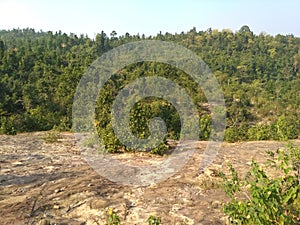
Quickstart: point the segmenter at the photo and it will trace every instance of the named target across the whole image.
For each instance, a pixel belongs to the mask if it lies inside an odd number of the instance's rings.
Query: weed
[[[61,137],[60,133],[58,131],[52,130],[50,131],[49,131],[44,135],[43,140],[47,143],[52,143],[59,142],[59,140]]]
[[[120,217],[114,212],[112,208],[109,208],[108,212],[107,215],[108,213],[107,221],[106,225],[119,225],[121,224]]]
[[[156,216],[152,214],[147,220],[148,224],[151,225],[161,225],[161,218],[160,217],[156,217]]]

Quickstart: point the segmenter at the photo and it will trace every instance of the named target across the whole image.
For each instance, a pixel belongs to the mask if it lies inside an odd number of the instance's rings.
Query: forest
[[[238,31],[209,29],[205,31],[198,31],[194,28],[187,32],[183,32],[178,34],[160,33],[155,36],[133,35],[128,33],[120,36],[114,30],[108,35],[103,31],[97,34],[93,40],[85,35],[67,34],[60,32],[45,32],[28,29],[0,30],[0,134],[15,134],[21,132],[41,131],[55,129],[62,131],[72,130],[72,107],[75,90],[83,74],[93,61],[106,52],[125,43],[142,40],[158,40],[174,42],[189,49],[201,57],[211,69],[219,82],[225,97],[227,114],[226,123],[225,140],[231,142],[251,140],[284,140],[300,138],[300,38],[292,35],[279,35],[273,36],[263,32],[258,35],[254,34],[248,26],[243,26]],[[118,151],[120,144],[112,131],[110,118],[111,106],[115,96],[126,84],[141,76],[166,76],[185,88],[199,109],[200,121],[200,140],[207,140],[211,132],[211,119],[209,110],[205,104],[207,100],[202,92],[188,75],[172,66],[153,62],[142,62],[134,65],[126,66],[109,80],[99,95],[97,101],[101,107],[96,107],[97,117],[95,123],[99,133],[112,152]],[[142,138],[149,136],[148,122],[152,117],[159,116],[165,120],[168,127],[168,138],[177,139],[180,132],[180,119],[174,107],[162,99],[150,98],[137,103],[132,110],[130,122],[133,133]],[[165,149],[162,145],[158,152],[162,154]]]

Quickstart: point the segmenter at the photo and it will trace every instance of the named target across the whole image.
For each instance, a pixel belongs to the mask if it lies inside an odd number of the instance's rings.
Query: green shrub
[[[161,218],[159,217],[154,216],[156,215],[151,215],[147,220],[148,224],[151,225],[161,225]]]
[[[258,124],[254,126],[250,128],[249,127],[248,134],[249,140],[267,140],[274,139],[274,132],[271,125],[266,124],[260,125]]]
[[[107,218],[106,225],[120,225],[121,223],[120,217],[116,214],[112,208],[109,208],[108,212],[107,213]],[[148,217],[147,221],[149,225],[161,225],[161,218],[156,216],[152,214],[152,215]]]
[[[230,127],[225,130],[225,135],[224,137],[225,141],[233,143],[234,142],[240,141],[239,140],[239,132],[238,128],[234,127]]]
[[[294,121],[289,120],[284,116],[280,116],[277,120],[275,124],[276,132],[277,135],[276,139],[278,140],[285,141],[289,139],[292,139],[297,137],[297,132],[294,126]]]
[[[43,136],[43,140],[47,143],[52,143],[59,142],[59,140],[61,137],[60,133],[58,131],[52,130],[50,131],[49,131]]]
[[[285,225],[299,224],[300,202],[300,149],[292,145],[290,145],[284,150],[277,150],[276,153],[268,151],[269,157],[267,164],[275,169],[281,176],[273,178],[269,177],[263,169],[253,160],[250,169],[244,178],[239,178],[238,174],[231,164],[229,166],[230,176],[226,176],[223,172],[219,175],[224,179],[223,188],[224,190],[231,200],[223,206],[223,211],[228,215],[230,224],[271,224],[280,224]]]
[[[206,114],[205,114],[201,116],[200,119],[199,124],[200,122],[200,139],[203,140],[208,140],[210,136],[211,132],[211,119],[210,115]]]
[[[129,119],[129,123],[130,129],[132,133],[136,138],[141,139],[147,139],[150,135],[150,131],[149,126],[151,118],[159,117],[163,119],[167,124],[174,124],[173,128],[167,131],[167,135],[160,144],[151,150],[151,153],[162,155],[166,153],[169,149],[166,139],[171,138],[175,139],[179,136],[180,130],[180,121],[178,115],[174,112],[175,108],[171,106],[171,104],[159,99],[146,99],[135,104],[133,108],[130,112]],[[99,108],[99,106],[96,110],[97,116],[95,124],[99,137],[104,145],[106,150],[111,153],[116,153],[122,151],[136,151],[137,149],[134,145],[130,147],[127,146],[120,141],[115,134],[112,125],[111,107],[109,105],[110,102],[106,102],[105,107]]]
[[[15,120],[14,116],[8,117],[2,116],[0,120],[0,134],[3,134],[14,135],[18,132],[17,131],[15,127],[14,120]]]

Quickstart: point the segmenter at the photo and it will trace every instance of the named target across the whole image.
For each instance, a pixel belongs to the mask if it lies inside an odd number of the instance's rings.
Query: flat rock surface
[[[9,224],[44,224],[49,221],[53,224],[105,224],[108,208],[113,208],[120,217],[122,224],[147,224],[146,220],[152,214],[161,217],[163,224],[226,224],[226,217],[221,211],[222,204],[228,200],[224,192],[218,186],[220,179],[217,175],[218,171],[225,171],[228,163],[231,162],[241,174],[245,173],[254,158],[260,163],[265,161],[265,150],[274,150],[285,145],[285,142],[265,141],[236,143],[232,144],[224,143],[213,163],[199,175],[198,171],[207,142],[194,142],[195,152],[193,156],[180,171],[162,182],[145,187],[127,186],[113,182],[95,172],[84,159],[75,144],[73,133],[61,133],[59,139],[53,143],[46,143],[44,138],[47,133],[41,132],[19,134],[15,136],[0,135],[0,213],[0,220],[2,225]],[[158,156],[139,153],[126,153],[112,156],[125,163],[139,165],[153,163],[164,159]],[[293,141],[298,145],[300,141]]]

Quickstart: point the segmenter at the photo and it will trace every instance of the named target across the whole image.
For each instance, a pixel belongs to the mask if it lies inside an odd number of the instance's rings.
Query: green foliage
[[[112,208],[109,208],[107,212],[107,216],[106,225],[120,225],[121,223],[120,217],[116,214]],[[161,219],[162,218],[154,216],[153,214],[148,217],[147,221],[149,225],[161,225]]]
[[[167,110],[161,105],[167,104],[163,101],[151,101],[149,102],[138,102],[135,106],[131,111],[130,120],[130,127],[133,134],[138,138],[143,139],[148,138],[150,134],[149,127],[150,119],[156,117],[160,117],[166,121],[166,123],[173,124],[172,117],[168,118],[164,117],[172,115],[169,110]],[[135,151],[135,149],[130,149],[121,143],[116,137],[112,128],[110,111],[107,111],[104,106],[99,112],[99,118],[96,125],[99,135],[106,147],[106,150],[113,153],[121,151]],[[166,137],[163,142],[156,147],[151,150],[152,153],[162,155],[169,149],[168,145],[166,143]],[[175,135],[178,135],[174,129],[169,129],[169,138],[175,137]],[[179,122],[176,119],[175,124]]]
[[[16,133],[16,129],[14,123],[14,117],[4,117],[4,116],[0,118],[0,134],[2,134],[15,135]]]
[[[159,217],[154,216],[156,215],[151,215],[147,220],[148,224],[151,225],[161,225],[161,218]]]
[[[211,132],[211,117],[207,114],[205,114],[201,116],[200,119],[199,124],[200,122],[200,139],[203,140],[208,140],[210,136]]]
[[[109,209],[107,215],[108,213],[106,225],[120,225],[121,223],[120,217],[114,212],[112,208]]]
[[[46,133],[43,138],[43,140],[47,143],[55,143],[60,141],[58,140],[62,137],[61,136],[59,132],[55,130],[53,130],[46,132]]]
[[[238,128],[234,127],[230,127],[226,129],[225,134],[225,141],[230,142],[235,142],[239,141],[240,137],[238,133],[239,132]]]
[[[295,127],[292,121],[288,121],[286,117],[284,116],[280,116],[277,120],[275,124],[277,137],[278,140],[285,141],[289,139],[297,138],[297,133],[295,129]]]
[[[273,130],[271,125],[264,124],[260,124],[252,127],[248,130],[248,135],[250,140],[267,140],[272,139],[273,136],[274,138],[274,130]]]
[[[135,103],[130,111],[129,120],[129,128],[134,136],[139,139],[147,139],[150,135],[150,120],[157,117],[162,119],[165,123],[167,128],[167,134],[162,142],[156,147],[151,150],[151,153],[162,155],[169,149],[166,139],[178,139],[180,135],[181,122],[180,121],[179,115],[174,107],[168,102],[162,99],[154,97],[149,97]],[[138,74],[134,75],[136,68],[132,66],[125,67],[125,68],[117,74],[116,74],[109,80],[101,91],[98,98],[96,112],[97,117],[95,124],[100,137],[105,145],[107,151],[111,152],[128,151],[135,151],[134,146],[130,148],[122,144],[117,138],[112,127],[112,121],[111,108],[114,100],[119,91],[133,79],[138,78]],[[155,75],[148,71],[159,70],[162,76],[165,76],[166,71],[173,70],[175,75],[176,70],[170,66],[159,63],[146,63],[139,63],[139,74],[141,69],[145,69],[144,73],[149,72],[150,74],[145,75],[150,76]],[[135,96],[134,90],[132,90],[133,93],[128,94],[128,101],[132,100],[131,98]],[[177,78],[174,74],[173,79]],[[182,73],[180,76],[185,77]],[[185,85],[188,86],[189,82]]]
[[[230,202],[226,203],[223,208],[223,211],[228,215],[230,224],[285,224],[287,225],[298,224],[300,217],[300,210],[299,206],[300,202],[300,149],[292,145],[290,145],[284,150],[279,149],[275,152],[269,152],[269,159],[267,165],[272,168],[281,175],[277,177],[269,177],[263,168],[254,161],[253,160],[250,169],[244,178],[239,178],[238,174],[231,164],[229,166],[230,176],[227,176],[223,173],[220,174],[224,181],[223,188],[226,193],[230,198]]]
[[[287,117],[282,115],[278,117],[278,119],[268,124],[258,124],[248,129],[248,139],[251,140],[274,140],[285,141],[290,139],[294,139],[298,137],[297,132],[298,134],[297,129],[294,123],[294,121],[288,120]]]
[[[216,30],[198,31],[194,29],[179,34],[161,33],[153,37],[126,34],[118,37],[116,31],[111,32],[111,38],[102,31],[97,34],[95,40],[83,35],[67,34],[60,32],[37,32],[32,29],[14,29],[10,31],[0,30],[0,133],[13,134],[20,132],[56,129],[61,130],[70,130],[72,125],[72,111],[73,97],[78,83],[84,72],[95,59],[111,49],[124,43],[146,39],[171,41],[184,46],[196,53],[205,61],[212,70],[219,81],[225,96],[227,111],[227,130],[224,139],[230,142],[249,140],[286,140],[300,137],[300,116],[299,112],[300,102],[299,93],[300,75],[300,38],[289,35],[279,35],[273,36],[263,33],[255,36],[248,26],[243,26],[237,33],[229,30]],[[129,65],[116,73],[107,83],[103,91],[99,94],[96,123],[97,130],[110,152],[129,151],[116,138],[111,127],[110,121],[111,105],[118,92],[126,85],[137,78],[156,75],[167,77],[185,89],[199,109],[200,121],[200,140],[207,140],[211,132],[209,107],[204,106],[207,101],[202,90],[196,84],[191,77],[178,69],[162,63],[148,62],[142,62],[133,65]],[[136,104],[131,113],[131,130],[137,137],[146,138],[149,134],[148,123],[151,118],[159,116],[166,122],[168,129],[167,138],[178,139],[180,134],[180,118],[175,109],[159,99],[153,99],[149,101],[142,101]],[[162,155],[168,148],[163,142],[155,151]]]

